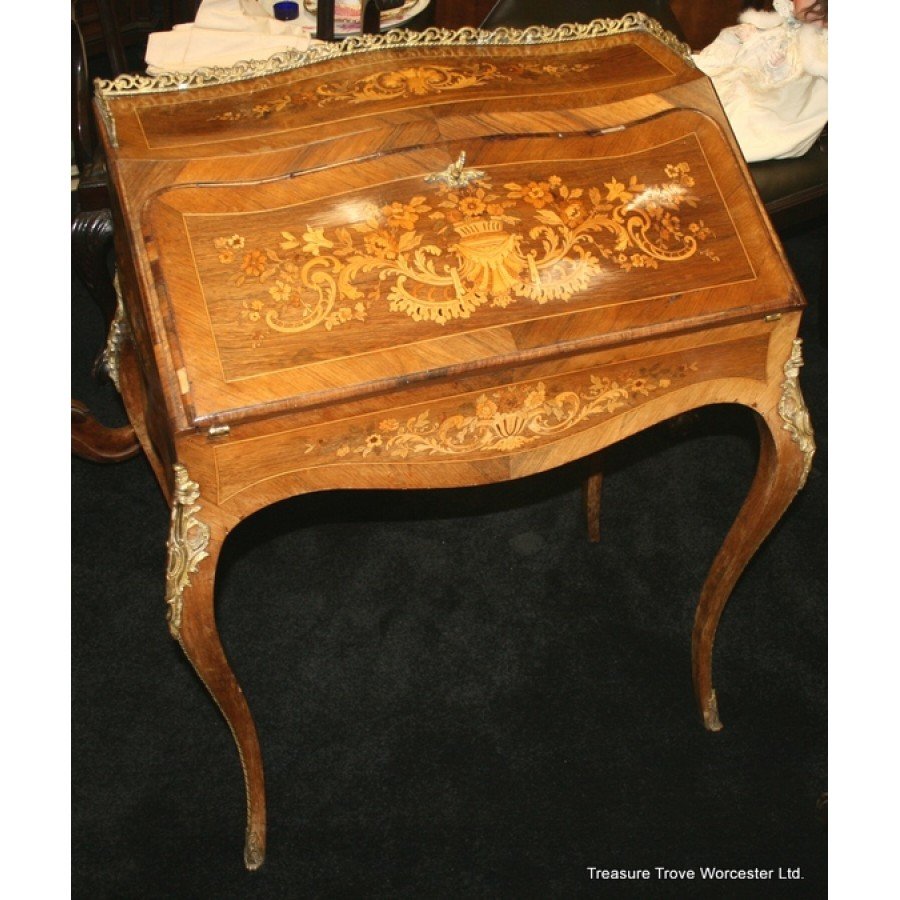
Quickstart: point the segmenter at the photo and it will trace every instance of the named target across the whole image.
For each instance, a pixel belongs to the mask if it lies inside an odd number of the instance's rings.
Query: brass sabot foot
[[[716,693],[715,690],[711,690],[709,697],[703,709],[703,716],[705,728],[709,731],[716,732],[723,730],[723,725],[719,717]]]
[[[245,866],[248,870],[253,871],[259,869],[263,863],[265,858],[265,854],[264,843],[259,834],[253,831],[247,833],[244,852],[244,860]]]

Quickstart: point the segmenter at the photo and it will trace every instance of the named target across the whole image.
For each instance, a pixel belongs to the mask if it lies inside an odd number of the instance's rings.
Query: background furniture
[[[168,29],[178,22],[191,21],[200,0],[73,0],[71,11],[71,115],[73,164],[77,172],[72,199],[71,248],[73,270],[102,314],[107,334],[115,312],[116,300],[110,256],[112,245],[112,218],[105,160],[98,140],[91,102],[94,77],[114,78],[127,72],[144,70],[143,59],[148,35],[154,31]],[[71,452],[94,462],[111,463],[131,458],[141,450],[130,424],[111,425],[100,422],[85,403],[73,397],[71,404]],[[95,379],[106,379],[105,340],[98,340],[98,349],[91,368]],[[107,422],[121,417],[117,410]]]
[[[112,245],[112,220],[105,162],[97,137],[91,104],[92,88],[87,46],[73,5],[71,36],[72,152],[78,180],[73,190],[71,232],[72,268],[100,309],[107,329],[112,321],[116,305],[109,252]],[[108,426],[100,423],[83,401],[73,398],[71,404],[71,445],[73,453],[95,462],[117,462],[133,457],[141,448],[130,425]],[[145,41],[148,32],[139,28],[121,33],[113,4],[108,0],[96,0],[97,18],[100,28],[95,44],[102,42],[104,61],[99,67],[113,75],[121,75],[127,65],[124,48],[124,38],[137,36]],[[91,367],[96,378],[106,377],[102,349],[106,344],[98,341],[98,352]],[[141,20],[141,25],[152,29],[151,20]]]
[[[151,32],[170,29],[174,24],[192,21],[201,0],[72,0],[73,18],[77,21],[84,40],[85,53],[94,76],[108,78],[127,71],[139,71],[143,69],[143,58],[148,36]]]
[[[361,0],[362,34],[378,34],[382,30],[381,21],[382,13],[403,6],[405,0]],[[335,40],[335,21],[334,0],[318,0],[316,7],[317,20],[316,37],[321,40],[331,41]],[[435,24],[435,0],[433,0],[425,9],[404,23],[402,27],[412,30],[419,30]]]

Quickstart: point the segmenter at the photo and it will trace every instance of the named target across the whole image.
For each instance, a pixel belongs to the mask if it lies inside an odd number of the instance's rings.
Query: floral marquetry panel
[[[215,445],[216,494],[219,502],[240,504],[257,485],[260,471],[269,479],[318,479],[322,485],[340,483],[340,472],[352,467],[385,470],[424,466],[430,470],[549,449],[567,441],[581,441],[585,432],[607,426],[645,404],[663,404],[682,391],[724,374],[765,382],[766,335],[757,334],[692,350],[688,358],[681,352],[657,352],[635,361],[597,365],[604,354],[591,354],[581,362],[558,363],[549,371],[520,370],[522,380],[486,385],[480,376],[459,380],[450,396],[320,423],[265,436]],[[388,474],[377,485],[390,487],[393,478]],[[721,363],[723,346],[728,348],[728,364]],[[443,476],[454,484],[452,472]]]
[[[381,379],[424,379],[451,367],[460,372],[489,356],[504,357],[516,351],[545,351],[559,340],[588,340],[644,327],[672,328],[694,316],[701,301],[708,315],[733,316],[738,295],[741,311],[790,291],[777,272],[755,265],[767,235],[760,228],[739,232],[725,196],[738,174],[732,165],[712,169],[710,160],[723,150],[720,132],[700,115],[679,111],[626,131],[598,135],[530,136],[515,142],[486,139],[366,160],[343,168],[340,191],[334,192],[334,171],[249,185],[172,189],[150,204],[150,244],[166,245],[159,264],[159,298],[176,324],[171,336],[182,356],[193,414],[198,418],[231,413],[287,393],[299,407],[333,389],[345,398]]]

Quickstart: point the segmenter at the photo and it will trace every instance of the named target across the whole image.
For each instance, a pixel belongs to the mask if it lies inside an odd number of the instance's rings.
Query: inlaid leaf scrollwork
[[[251,243],[242,233],[215,237],[213,247],[233,286],[247,286],[240,300],[240,315],[246,322],[280,333],[300,333],[322,325],[327,331],[354,321],[363,322],[378,302],[417,321],[440,324],[471,317],[480,306],[505,307],[521,302],[567,302],[606,270],[652,269],[686,260],[698,253],[718,262],[714,250],[700,246],[714,234],[702,219],[682,221],[682,211],[698,205],[689,164],[683,161],[665,166],[665,179],[649,185],[633,175],[621,181],[614,176],[600,185],[571,185],[558,176],[494,185],[489,174],[459,183],[449,179],[422,194],[381,206],[368,205],[362,219],[334,228],[304,222],[266,243]]]
[[[454,456],[474,453],[514,451],[539,442],[561,436],[580,425],[627,410],[660,392],[676,386],[700,369],[695,362],[668,368],[658,366],[616,376],[591,375],[567,387],[554,387],[544,382],[514,384],[481,394],[465,405],[447,413],[437,409],[425,409],[401,421],[396,418],[384,418],[368,430],[338,443],[333,453],[338,459],[369,458],[409,459],[418,456]]]
[[[316,95],[320,105],[330,101],[357,104],[367,101],[407,96],[424,96],[477,86],[506,76],[492,63],[470,63],[456,66],[420,64],[376,72],[350,83],[328,83],[318,86]]]
[[[582,74],[593,67],[587,63],[506,63],[501,66],[485,62],[452,64],[418,64],[399,68],[391,66],[361,77],[343,78],[334,77],[310,90],[284,94],[269,100],[257,100],[250,105],[236,106],[210,116],[208,121],[237,122],[249,120],[268,120],[287,109],[297,110],[314,107],[322,108],[337,105],[357,105],[406,97],[427,97],[519,79],[524,83],[546,77],[559,79]]]

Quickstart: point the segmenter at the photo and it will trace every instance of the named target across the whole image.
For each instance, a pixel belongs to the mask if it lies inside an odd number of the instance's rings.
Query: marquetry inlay
[[[606,270],[639,271],[688,260],[698,252],[717,262],[717,254],[700,246],[713,234],[702,219],[682,216],[698,203],[688,162],[666,164],[657,183],[643,183],[636,175],[612,176],[600,184],[571,184],[554,173],[495,185],[487,176],[456,186],[444,182],[427,192],[379,207],[369,203],[363,219],[334,227],[319,227],[300,221],[295,229],[274,234],[265,242],[237,233],[216,237],[213,245],[232,285],[242,287],[241,315],[250,330],[263,326],[280,333],[300,333],[319,327],[329,330],[354,322],[365,322],[372,307],[379,303],[418,322],[444,324],[453,319],[468,319],[482,306],[505,308],[517,303],[566,303]]]

